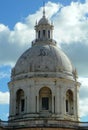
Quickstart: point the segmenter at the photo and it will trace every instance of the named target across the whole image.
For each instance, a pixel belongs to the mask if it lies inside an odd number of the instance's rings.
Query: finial
[[[45,17],[45,2],[43,0],[43,17]]]

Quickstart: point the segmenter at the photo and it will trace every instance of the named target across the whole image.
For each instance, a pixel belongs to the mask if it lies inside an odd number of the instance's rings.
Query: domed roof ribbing
[[[23,54],[18,60],[15,66],[15,74],[18,74],[32,72],[67,72],[71,74],[73,70],[72,64],[71,63],[67,56],[63,53],[64,52],[55,46],[49,45],[42,44],[44,45],[37,45],[29,49],[25,52]]]

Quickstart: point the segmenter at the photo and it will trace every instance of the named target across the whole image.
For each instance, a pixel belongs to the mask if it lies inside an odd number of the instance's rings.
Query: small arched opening
[[[40,29],[38,32],[38,37],[40,40]]]
[[[73,96],[73,92],[69,89],[68,91],[67,89],[66,96],[66,113],[70,115],[73,115],[74,113],[74,107]]]
[[[40,112],[45,112],[43,111],[51,112],[52,110],[52,94],[51,90],[47,87],[44,87],[40,89],[39,94],[39,104]]]
[[[50,40],[50,30],[48,30],[48,37]]]
[[[16,114],[19,114],[24,112],[25,110],[25,104],[24,91],[21,89],[19,89],[16,93]]]
[[[45,38],[46,34],[46,30],[43,30],[43,38]]]

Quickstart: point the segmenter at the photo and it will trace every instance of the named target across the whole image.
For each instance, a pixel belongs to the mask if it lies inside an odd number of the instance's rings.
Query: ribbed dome
[[[34,72],[37,73],[43,72],[47,74],[49,72],[60,72],[60,73],[72,76],[73,68],[73,67],[70,61],[67,56],[63,53],[63,51],[55,46],[51,45],[47,45],[43,44],[41,45],[37,45],[30,48],[25,52],[23,54],[18,60],[16,64],[14,69],[14,73],[13,76],[19,75],[22,74]]]

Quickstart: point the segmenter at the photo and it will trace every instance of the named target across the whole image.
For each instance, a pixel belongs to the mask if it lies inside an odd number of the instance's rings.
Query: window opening
[[[21,112],[25,111],[24,110],[24,106],[25,102],[24,99],[21,99]]]
[[[49,108],[49,98],[47,97],[43,97],[42,100],[42,109],[44,110],[48,110]]]
[[[43,35],[45,38],[45,30],[43,30]]]
[[[40,30],[38,33],[38,38],[40,38]]]
[[[50,30],[48,30],[48,38],[50,38]]]
[[[54,97],[54,114],[55,112],[55,95]]]
[[[68,112],[68,100],[66,100],[66,112]]]
[[[17,100],[16,98],[16,114],[21,114],[19,113],[24,112],[25,108],[25,102],[24,95],[24,91],[21,89],[17,91],[16,96]]]
[[[36,97],[36,113],[37,111],[37,95]]]
[[[68,90],[66,94],[66,112],[70,115],[72,115],[74,112],[73,108],[74,104],[73,103],[73,94],[71,90]]]

